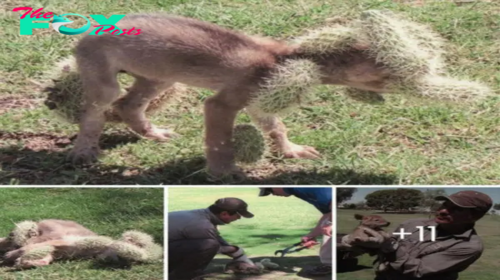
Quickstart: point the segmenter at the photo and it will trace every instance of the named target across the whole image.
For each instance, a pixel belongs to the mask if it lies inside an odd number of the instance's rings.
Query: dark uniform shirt
[[[454,280],[459,279],[458,274],[479,259],[483,251],[483,243],[473,228],[460,234],[448,235],[439,234],[436,227],[436,234],[435,241],[431,241],[431,227],[438,225],[433,219],[420,218],[409,220],[400,225],[392,234],[399,244],[399,246],[395,253],[396,259],[390,263],[389,270],[382,273],[380,279],[389,280]],[[402,236],[393,234],[401,232],[401,227],[406,232],[411,234]],[[419,226],[424,226],[422,242]]]
[[[214,239],[218,241],[221,246],[229,246],[229,244],[221,237],[217,228],[218,225],[222,225],[226,224],[207,209],[197,209],[193,210],[168,212],[168,238],[170,243],[178,240],[201,239]]]

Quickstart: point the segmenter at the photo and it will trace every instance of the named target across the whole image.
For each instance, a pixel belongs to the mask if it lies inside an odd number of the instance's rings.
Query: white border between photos
[[[236,187],[241,188],[250,188],[273,187],[279,188],[294,187],[308,188],[317,187],[327,187],[332,188],[332,197],[336,202],[336,188],[383,188],[387,189],[408,188],[425,188],[434,189],[439,188],[443,189],[450,188],[472,189],[477,188],[495,188],[500,189],[500,185],[2,185],[0,188],[162,188],[164,196],[164,251],[164,279],[168,279],[168,194],[170,188],[195,188],[199,187],[206,188],[232,188]],[[333,246],[333,241],[332,244],[332,280],[337,280],[337,262],[335,261],[337,258],[337,250]],[[337,209],[336,205],[332,209],[332,225],[333,229],[332,234],[332,239],[337,233]]]

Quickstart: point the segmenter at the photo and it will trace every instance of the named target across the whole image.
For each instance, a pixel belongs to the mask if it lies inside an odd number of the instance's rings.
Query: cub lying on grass
[[[116,240],[106,236],[101,236],[73,221],[50,219],[35,222],[31,221],[18,222],[7,238],[0,238],[0,253],[3,257],[2,265],[12,265],[23,269],[48,265],[54,261],[64,259],[87,259],[96,258],[100,260],[112,262],[141,263],[147,263],[161,260],[163,255],[163,247],[155,243],[152,237],[145,233],[133,230],[124,232],[121,238]]]

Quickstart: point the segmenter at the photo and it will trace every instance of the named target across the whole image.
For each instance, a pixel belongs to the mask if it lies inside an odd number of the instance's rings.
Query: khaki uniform
[[[393,235],[399,246],[397,250],[387,256],[390,261],[388,270],[379,274],[376,280],[454,280],[459,279],[458,274],[479,259],[483,251],[483,243],[473,228],[463,233],[454,235],[443,235],[436,231],[436,236],[435,241],[431,241],[431,230],[429,226],[437,226],[437,223],[432,219],[412,219],[399,226],[393,233],[399,233],[401,228],[406,232],[412,235],[407,234],[401,237],[398,235]],[[424,230],[423,241],[420,240],[421,231],[417,226],[424,226]]]
[[[229,245],[220,235],[217,229],[217,225],[224,225],[224,223],[207,209],[197,209],[195,210],[178,211],[168,213],[168,237],[169,245],[168,249],[169,275],[169,279],[178,280],[188,280],[193,278],[202,274],[205,269],[222,247]]]
[[[168,231],[168,238],[169,242],[173,242],[181,240],[206,239],[212,239],[217,241],[222,246],[228,246],[229,244],[221,237],[217,228],[218,225],[225,225],[225,223],[218,218],[207,209],[200,209],[169,212]]]

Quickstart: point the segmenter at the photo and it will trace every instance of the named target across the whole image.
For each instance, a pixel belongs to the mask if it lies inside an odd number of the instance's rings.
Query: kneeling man
[[[181,211],[169,212],[168,228],[169,248],[169,254],[168,258],[169,268],[169,279],[192,279],[203,274],[203,271],[214,258],[217,253],[226,255],[237,261],[243,261],[253,265],[253,263],[245,254],[244,250],[240,247],[231,245],[222,238],[218,231],[217,226],[231,223],[243,217],[248,218],[255,216],[247,210],[248,205],[242,199],[231,198],[221,198],[207,208]]]

